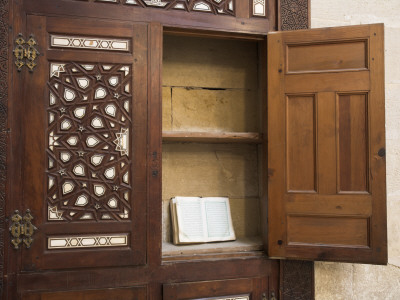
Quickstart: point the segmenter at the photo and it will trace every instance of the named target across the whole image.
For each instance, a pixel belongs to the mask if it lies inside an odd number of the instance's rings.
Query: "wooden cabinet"
[[[290,32],[271,32],[278,27],[275,1],[125,1],[24,0],[10,2],[10,34],[8,74],[9,94],[7,128],[6,227],[13,230],[4,239],[4,282],[3,299],[232,299],[291,299],[287,288],[298,283],[296,276],[308,282],[304,299],[312,298],[312,271],[290,271],[291,264],[277,260],[289,258],[385,264],[387,259],[385,195],[383,54],[383,25]],[[237,241],[232,242],[177,246],[171,243],[169,200],[175,196],[226,196],[230,198]]]

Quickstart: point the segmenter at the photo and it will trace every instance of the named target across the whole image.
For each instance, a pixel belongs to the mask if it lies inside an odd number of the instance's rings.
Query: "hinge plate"
[[[15,59],[15,64],[18,71],[21,71],[24,65],[28,68],[31,73],[33,70],[37,65],[35,61],[40,53],[35,47],[37,44],[32,34],[27,41],[26,41],[21,33],[20,33],[15,40],[15,47],[13,51]]]
[[[32,224],[33,217],[29,209],[28,209],[23,217],[20,215],[18,210],[16,210],[11,218],[12,223],[9,229],[11,236],[11,243],[14,249],[19,249],[22,242],[26,248],[30,248],[33,241],[32,235],[33,237],[34,231],[38,229]]]

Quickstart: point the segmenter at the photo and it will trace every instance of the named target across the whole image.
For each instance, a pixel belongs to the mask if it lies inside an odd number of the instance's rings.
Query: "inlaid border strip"
[[[6,166],[7,156],[6,158],[7,150],[7,124],[8,84],[8,42],[9,34],[9,0],[0,0],[0,298],[3,294],[4,262],[4,243],[5,213],[6,191],[6,181],[7,171]]]
[[[61,249],[66,249],[89,248],[94,248],[115,247],[128,246],[128,234],[118,234],[114,235],[102,235],[80,236],[62,236],[48,237],[48,250]]]
[[[98,37],[69,36],[65,35],[50,35],[50,46],[60,48],[69,48],[82,49],[97,50],[116,51],[120,51],[129,52],[130,39],[114,39]]]

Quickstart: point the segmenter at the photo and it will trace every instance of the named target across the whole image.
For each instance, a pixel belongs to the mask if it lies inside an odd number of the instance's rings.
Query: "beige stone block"
[[[226,196],[232,198],[244,198],[253,197],[255,198],[259,196],[258,183],[258,161],[257,146],[253,145],[229,144],[210,144],[181,143],[177,144],[163,144],[163,168],[162,183],[163,199],[169,199],[176,196]]]
[[[387,23],[385,25],[385,80],[387,84],[400,84],[400,74],[399,76],[400,62],[399,58],[400,56],[400,43],[398,38],[400,35],[400,20],[398,26],[394,27]],[[395,17],[398,19],[398,16]],[[400,4],[400,0],[398,3]],[[398,93],[397,96],[398,99]]]
[[[219,131],[242,132],[258,132],[259,115],[258,102],[258,98],[255,92],[244,90],[214,90],[194,89],[172,88],[172,129],[179,131]]]
[[[172,122],[171,107],[172,103],[171,98],[171,88],[169,87],[163,87],[162,90],[162,129],[165,130],[172,130]]]
[[[385,88],[386,92],[386,99],[385,103],[386,115],[386,138],[392,140],[397,140],[397,149],[400,145],[400,132],[399,128],[400,118],[400,97],[399,99],[400,91],[400,83],[398,84],[386,84]],[[398,79],[400,82],[400,75]],[[400,65],[399,68],[400,71]],[[399,56],[400,58],[400,53]]]
[[[333,263],[315,262],[315,300],[348,300],[353,299],[353,282],[352,278],[353,274],[353,264]]]
[[[172,222],[171,218],[169,202],[170,199],[163,199],[162,204],[162,241],[165,242],[172,242],[172,236],[171,232],[172,228]]]
[[[245,198],[247,199],[239,198],[230,198],[230,204],[232,221],[235,232],[237,238],[245,237],[260,236],[260,211],[259,198]]]
[[[230,88],[256,88],[258,85],[258,47],[256,42],[250,41],[243,41],[223,39],[215,39],[194,37],[172,36],[164,35],[163,72],[163,85],[170,86],[199,87]]]
[[[380,299],[395,300],[400,299],[400,268],[390,265],[386,266],[366,265],[359,265],[355,264],[353,274],[353,288],[354,297],[351,299]]]
[[[399,220],[400,212],[400,197],[399,193],[394,195],[388,195],[387,200],[388,216],[387,221],[388,219],[388,245],[389,263],[400,267],[400,224]]]
[[[387,160],[386,169],[387,187],[387,191],[388,195],[393,194],[400,195],[400,139],[396,140],[386,140],[386,162]]]

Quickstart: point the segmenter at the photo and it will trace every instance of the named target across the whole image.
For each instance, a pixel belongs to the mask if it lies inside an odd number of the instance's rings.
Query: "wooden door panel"
[[[292,44],[287,44],[287,73],[297,72],[299,73],[308,72],[317,72],[322,71],[324,72],[336,70],[356,70],[368,68],[368,53],[367,40],[352,40],[354,41],[335,42],[331,43],[327,42],[322,43]]]
[[[263,278],[234,279],[230,280],[205,281],[163,284],[163,300],[196,299],[217,299],[242,300],[261,299],[263,296],[268,297],[267,295],[271,293],[276,294],[272,287],[270,292],[268,277]]]
[[[315,110],[316,104],[314,95],[288,95],[286,107],[287,125],[286,133],[287,157],[286,174],[287,172],[287,192],[306,192],[310,193],[317,191],[316,170],[316,132],[315,128],[316,122],[316,115]]]
[[[147,184],[146,176],[147,112],[146,83],[147,29],[145,25],[77,19],[73,20],[51,17],[28,16],[27,23],[36,38],[42,54],[34,73],[26,79],[24,102],[24,149],[25,153],[23,181],[24,185],[24,206],[32,211],[37,229],[32,247],[23,251],[22,268],[26,270],[67,268],[90,266],[111,266],[145,264],[145,220]]]
[[[268,150],[269,186],[269,255],[276,257],[380,263],[387,263],[385,168],[384,150],[385,144],[384,136],[383,25],[371,25],[340,28],[335,28],[279,33],[272,33],[268,38],[269,46]]]
[[[369,189],[368,184],[368,119],[368,110],[367,106],[368,100],[368,93],[355,93],[351,94],[337,94],[337,123],[338,131],[337,135],[338,143],[337,155],[338,165],[338,192],[363,192],[368,193]]]
[[[23,295],[22,298],[24,300],[65,300],[69,299],[80,300],[133,300],[131,299],[143,300],[147,299],[147,292],[146,287],[132,287],[128,288],[117,288],[96,290],[76,291],[53,292],[31,293]]]

